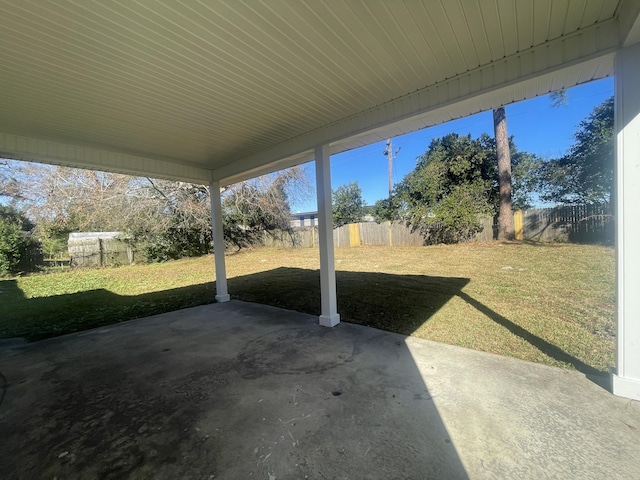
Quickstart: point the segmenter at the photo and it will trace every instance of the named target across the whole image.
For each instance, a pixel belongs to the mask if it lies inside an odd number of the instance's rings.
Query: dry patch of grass
[[[541,245],[488,243],[422,247],[365,247],[336,249],[339,314],[343,320],[415,336],[547,364],[576,368],[586,372],[604,371],[613,364],[615,323],[614,318],[614,250],[608,247],[562,244]],[[212,301],[214,294],[212,257],[159,264],[39,275],[0,281],[0,335],[40,338]],[[255,249],[228,255],[227,260],[230,292],[233,298],[269,304],[319,315],[319,265],[317,249]]]

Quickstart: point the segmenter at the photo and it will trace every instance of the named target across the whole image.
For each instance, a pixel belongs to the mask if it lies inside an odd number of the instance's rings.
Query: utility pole
[[[394,155],[398,156],[397,155],[400,150],[400,146],[394,153],[392,144],[392,139],[388,139],[386,143],[386,148],[383,153],[388,159],[388,182],[389,200],[392,195],[393,184],[392,175],[392,167]]]
[[[393,162],[394,154],[392,142],[392,139],[388,139],[386,143],[386,148],[383,153],[388,159],[388,185],[389,201],[391,201],[393,188],[392,171]],[[392,222],[389,220],[388,227],[389,246],[393,246],[392,237]],[[395,152],[396,157],[400,149],[399,147]]]

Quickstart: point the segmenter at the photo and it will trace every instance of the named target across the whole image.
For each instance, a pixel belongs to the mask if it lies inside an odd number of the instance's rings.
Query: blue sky
[[[573,142],[573,136],[580,122],[587,117],[598,104],[613,95],[613,76],[572,88],[567,90],[568,106],[553,107],[548,95],[516,103],[506,106],[508,135],[513,136],[518,150],[534,153],[544,158],[552,158],[561,156],[568,151]],[[333,188],[355,181],[360,185],[366,205],[372,205],[377,200],[388,196],[388,169],[387,158],[383,155],[385,141],[331,156],[331,176]],[[453,132],[463,135],[471,134],[474,139],[484,132],[493,136],[493,126],[492,111],[487,111],[468,117],[393,138],[394,151],[400,146],[400,151],[394,160],[393,171],[393,183],[397,183],[415,167],[416,159],[427,150],[431,140]],[[305,201],[292,205],[292,212],[315,211],[317,207],[314,194]],[[315,186],[313,163],[306,167]]]

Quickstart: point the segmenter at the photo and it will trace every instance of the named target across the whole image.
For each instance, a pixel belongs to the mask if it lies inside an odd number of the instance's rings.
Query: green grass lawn
[[[369,247],[341,248],[336,250],[338,305],[342,320],[447,343],[542,363],[578,369],[586,373],[605,371],[613,364],[615,329],[614,250],[608,247],[562,244],[489,243],[422,247]],[[214,298],[213,259],[209,256],[166,263],[91,270],[77,270],[0,280],[0,337],[22,337],[35,340],[209,302]],[[255,249],[228,255],[227,260],[230,292],[233,298],[273,305],[319,315],[319,265],[317,249]]]

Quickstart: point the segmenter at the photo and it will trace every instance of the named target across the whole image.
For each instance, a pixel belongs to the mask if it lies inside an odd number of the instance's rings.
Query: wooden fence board
[[[116,238],[107,237],[103,238],[97,233],[82,238],[70,237],[68,241],[68,249],[71,267],[87,267],[108,266],[127,265],[133,263],[134,259],[134,253],[132,247]]]
[[[526,210],[514,212],[514,223],[517,227],[517,240],[549,242],[554,241],[567,241],[579,243],[613,243],[613,216],[607,207],[599,205],[585,205]],[[395,222],[390,226],[388,222],[380,224],[373,222],[364,222],[357,224],[345,225],[333,230],[334,246],[341,247],[362,245],[369,246],[422,246],[426,242],[420,233],[414,232],[402,222]],[[285,235],[282,239],[265,241],[264,246],[292,247],[290,246],[307,247],[317,246],[317,227],[306,227],[294,230],[293,241]],[[497,230],[496,219],[488,218],[483,221],[483,229],[473,237],[473,242],[488,242],[495,239]]]
[[[614,218],[609,206],[601,205],[580,205],[578,206],[565,206],[542,209],[531,209],[524,211],[523,228],[524,239],[534,241],[567,241],[577,243],[613,243],[614,227]]]

